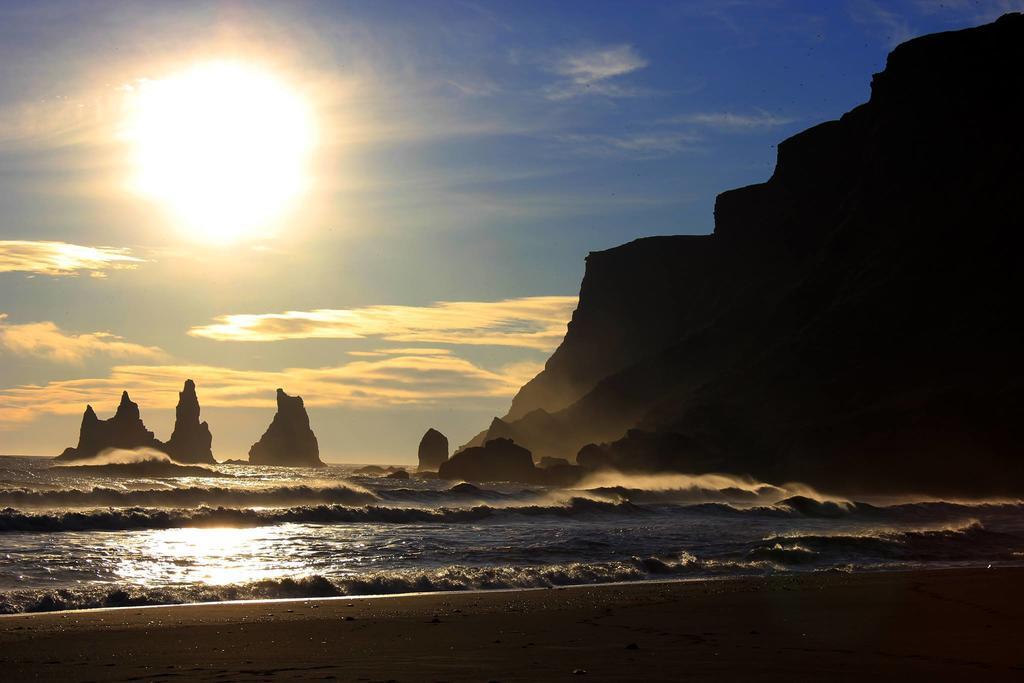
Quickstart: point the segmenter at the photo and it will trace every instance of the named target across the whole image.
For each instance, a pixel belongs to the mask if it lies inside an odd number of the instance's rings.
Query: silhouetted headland
[[[277,410],[269,427],[260,439],[249,449],[249,463],[256,465],[299,466],[315,467],[324,466],[319,457],[319,449],[317,439],[310,426],[309,419],[301,397],[288,395],[278,387],[276,396]]]
[[[765,183],[726,192],[716,199],[714,234],[703,236],[651,237],[589,255],[579,300],[565,339],[540,374],[519,390],[508,414],[466,445],[476,448],[497,437],[511,438],[538,457],[572,457],[580,452],[580,462],[630,471],[722,472],[751,475],[770,482],[801,481],[835,492],[910,492],[965,495],[1018,494],[1024,490],[1024,399],[1020,355],[1024,334],[1018,318],[1024,282],[1020,261],[1024,202],[1024,16],[1012,13],[987,26],[913,39],[891,52],[885,70],[874,77],[869,102],[780,143],[775,174]],[[466,458],[488,457],[489,449],[467,448],[452,458],[452,468],[470,472]]]

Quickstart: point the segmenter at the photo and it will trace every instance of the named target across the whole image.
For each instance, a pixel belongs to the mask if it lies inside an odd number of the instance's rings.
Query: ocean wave
[[[700,474],[623,472],[612,470],[601,470],[587,475],[578,485],[579,489],[616,491],[631,495],[648,495],[661,494],[669,498],[673,497],[680,502],[725,502],[730,500],[772,502],[789,496],[800,495],[821,498],[823,496],[809,486],[798,483],[789,483],[779,486],[756,480],[750,477],[716,473]]]
[[[704,563],[686,552],[676,557],[634,557],[628,560],[591,563],[581,562],[548,565],[475,567],[458,565],[429,570],[405,570],[383,571],[344,577],[326,577],[318,575],[296,578],[268,579],[249,583],[218,586],[197,585],[158,588],[130,587],[80,587],[56,589],[14,590],[0,594],[0,613],[12,613],[240,600],[377,595],[422,592],[539,588],[642,580],[678,576],[716,575],[726,573],[771,571],[756,563]]]
[[[822,558],[820,553],[797,543],[777,543],[752,548],[748,555],[750,559],[768,561],[785,565],[798,565],[818,562]]]
[[[315,487],[303,485],[256,488],[215,487],[192,487],[149,489],[117,489],[106,487],[94,487],[90,489],[68,489],[40,491],[19,489],[0,490],[0,506],[15,508],[161,507],[228,506],[280,506],[310,504],[342,504],[357,505],[377,502],[377,497],[366,491],[346,486]]]
[[[756,505],[748,507],[737,507],[729,503],[716,503],[712,502],[691,506],[691,508],[702,508],[707,511],[746,515],[754,515],[778,517],[795,517],[829,519],[838,519],[858,515],[862,516],[879,515],[895,510],[898,506],[887,508],[860,502],[841,500],[820,499],[797,494],[768,505]]]
[[[975,519],[960,525],[942,528],[908,529],[885,529],[855,533],[814,534],[798,533],[770,536],[749,550],[748,559],[774,562],[782,565],[864,563],[894,562],[907,563],[971,561],[1015,561],[1015,552],[1024,542],[1021,536],[989,530]]]
[[[829,520],[854,519],[883,520],[926,523],[985,513],[1015,513],[1024,512],[1024,504],[1017,502],[944,502],[940,501],[901,503],[883,506],[854,501],[816,499],[804,496],[793,496],[769,505],[755,505],[747,506],[724,502],[713,502],[697,503],[683,506],[688,512],[728,516],[756,516],[780,518],[803,518]]]
[[[775,508],[785,508],[805,517],[830,518],[837,518],[844,517],[857,513],[870,513],[879,509],[869,504],[845,501],[822,500],[800,495],[787,498],[775,504]]]
[[[538,498],[543,494],[527,489],[514,493],[505,493],[493,490],[481,488],[469,483],[461,483],[442,490],[400,488],[375,490],[376,495],[383,500],[393,501],[430,503],[435,502],[443,502],[451,500],[460,501],[474,501],[489,502],[523,500]]]
[[[885,509],[857,503],[822,501],[799,497],[801,500],[788,499],[769,505],[755,505],[747,506],[724,502],[709,502],[689,504],[681,507],[689,512],[730,517],[762,517],[788,519],[797,518],[812,518],[833,519],[847,517],[860,513],[869,514],[872,509],[881,511]]]
[[[201,507],[193,509],[154,509],[141,507],[52,513],[28,513],[12,508],[0,509],[0,532],[118,531],[188,527],[251,527],[290,523],[321,524],[360,523],[471,523],[512,515],[569,517],[586,517],[603,514],[632,515],[645,513],[644,509],[629,503],[611,503],[575,497],[563,505],[533,505],[513,507],[495,507],[484,505],[465,508],[443,508],[431,509],[375,506],[351,507],[340,505],[304,506],[278,510],[218,507]]]
[[[601,486],[582,490],[591,495],[637,503],[691,504],[746,504],[763,503],[766,499],[773,500],[778,497],[780,489],[768,486],[753,490],[736,487],[710,488],[695,486],[683,488],[649,489],[620,486]]]
[[[78,477],[90,476],[97,477],[130,478],[176,478],[180,477],[231,478],[233,475],[198,465],[184,465],[162,460],[144,460],[136,462],[101,464],[80,464],[52,466],[47,471],[55,475]]]
[[[93,456],[62,461],[68,463],[61,467],[71,467],[136,464],[152,462],[158,462],[174,464],[174,462],[167,453],[149,447],[142,447],[133,449],[107,448]]]

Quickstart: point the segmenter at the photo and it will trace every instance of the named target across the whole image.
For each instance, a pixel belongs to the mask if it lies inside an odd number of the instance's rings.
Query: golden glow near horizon
[[[309,159],[314,141],[314,127],[308,105],[295,91],[269,73],[239,62],[218,61],[203,63],[162,79],[142,81],[131,88],[131,115],[126,132],[135,149],[134,189],[165,206],[193,237],[216,243],[232,243],[268,230],[307,188]]]

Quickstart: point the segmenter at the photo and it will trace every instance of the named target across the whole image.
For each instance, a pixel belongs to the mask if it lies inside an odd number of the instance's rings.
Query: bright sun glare
[[[266,72],[236,62],[210,62],[162,79],[142,81],[133,91],[132,115],[127,132],[135,147],[136,161],[135,189],[165,205],[192,235],[211,242],[231,243],[268,229],[307,187],[308,165],[314,135],[311,115],[305,102],[283,83]]]

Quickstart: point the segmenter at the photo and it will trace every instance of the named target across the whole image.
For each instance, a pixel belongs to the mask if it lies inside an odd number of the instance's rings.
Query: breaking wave
[[[735,504],[716,502],[699,503],[684,506],[690,512],[732,516],[757,516],[783,518],[801,518],[831,520],[851,519],[886,520],[923,523],[948,519],[981,512],[1024,512],[1024,504],[1017,502],[979,502],[975,503],[959,502],[920,502],[878,506],[867,503],[851,501],[819,500],[803,496],[793,496],[769,505],[739,506]]]
[[[988,530],[975,519],[960,525],[943,528],[896,530],[885,529],[874,532],[821,534],[789,534],[770,536],[749,551],[746,558],[788,565],[854,563],[868,563],[891,562],[904,564],[911,563],[973,561],[1015,561],[1016,550],[1023,542],[1019,536]]]
[[[64,467],[96,466],[111,465],[122,465],[154,462],[173,463],[174,461],[165,453],[152,448],[144,448],[128,449],[108,448],[94,456],[70,461]]]
[[[144,460],[135,462],[98,464],[91,465],[81,464],[56,466],[49,468],[49,472],[56,475],[80,477],[87,476],[129,478],[176,478],[180,477],[231,478],[233,475],[198,465],[184,465],[162,460]]]
[[[151,489],[117,489],[106,487],[94,487],[90,489],[70,489],[39,491],[17,489],[0,491],[0,506],[24,508],[150,507],[242,506],[282,506],[308,504],[339,504],[358,505],[376,502],[378,498],[366,490],[348,486],[315,487],[304,485],[260,488],[194,487]]]
[[[28,513],[10,508],[0,509],[0,532],[114,531],[190,527],[252,527],[288,523],[323,524],[356,523],[471,523],[509,515],[575,517],[605,514],[622,515],[642,514],[644,509],[629,503],[613,503],[573,497],[566,505],[534,505],[515,507],[495,507],[484,505],[465,508],[445,508],[429,509],[373,506],[351,507],[340,505],[306,506],[273,510],[201,507],[193,509],[170,509],[130,508],[52,513]]]
[[[322,486],[295,485],[289,486],[242,488],[212,486],[151,489],[118,489],[106,487],[39,491],[20,489],[0,489],[0,532],[118,531],[191,527],[252,527],[291,523],[326,524],[359,523],[470,523],[508,515],[584,518],[596,515],[685,514],[719,517],[757,517],[785,519],[859,519],[874,523],[957,524],[979,512],[997,510],[1017,512],[1023,507],[1018,504],[989,504],[919,503],[880,507],[854,502],[819,501],[795,496],[772,505],[743,507],[726,503],[664,504],[643,505],[617,498],[565,497],[526,490],[514,495],[468,487],[452,491],[381,490],[374,492],[348,485]]]
[[[791,483],[778,486],[741,476],[721,474],[703,474],[699,475],[626,473],[608,470],[590,474],[579,484],[577,488],[600,495],[615,496],[636,502],[708,503],[712,502],[769,505],[788,497],[799,496],[821,500],[825,497],[804,484]]]
[[[452,500],[459,501],[474,501],[491,502],[525,500],[544,497],[545,494],[526,489],[515,493],[505,493],[488,489],[484,489],[468,483],[461,483],[444,490],[416,489],[405,488],[385,489],[376,490],[377,496],[384,500],[417,502],[428,503]]]
[[[117,449],[111,448],[103,451],[95,456],[71,461],[49,468],[49,472],[60,475],[85,476],[134,477],[227,477],[232,476],[207,467],[175,463],[166,453],[150,448],[126,449]]]
[[[319,575],[297,578],[268,579],[249,583],[218,586],[201,585],[160,588],[128,587],[99,587],[9,591],[0,595],[0,614],[78,609],[140,606],[242,600],[377,595],[422,592],[541,588],[690,576],[711,576],[724,573],[765,573],[772,568],[755,563],[705,563],[686,552],[674,558],[634,557],[628,560],[590,563],[578,562],[551,565],[474,567],[457,565],[430,570],[403,570],[374,572],[350,577],[328,578]]]

